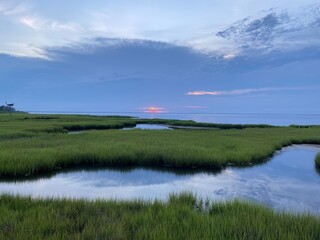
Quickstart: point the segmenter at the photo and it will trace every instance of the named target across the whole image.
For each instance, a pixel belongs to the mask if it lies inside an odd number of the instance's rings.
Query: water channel
[[[230,167],[218,172],[193,169],[186,171],[167,168],[100,168],[75,169],[64,172],[58,172],[50,176],[43,176],[37,179],[21,180],[10,180],[0,182],[0,193],[16,194],[44,198],[48,197],[63,198],[110,199],[128,200],[137,198],[147,200],[160,199],[165,200],[171,192],[178,193],[182,191],[190,191],[195,193],[199,196],[217,201],[223,201],[238,198],[263,204],[278,210],[298,212],[310,212],[314,214],[320,214],[320,174],[315,167],[315,157],[320,150],[320,146],[312,145],[294,145],[277,152],[271,160],[263,164],[242,168]]]

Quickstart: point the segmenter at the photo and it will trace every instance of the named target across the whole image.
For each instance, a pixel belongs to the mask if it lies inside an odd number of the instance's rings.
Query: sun
[[[143,112],[150,113],[159,113],[163,112],[163,108],[151,106],[149,107],[144,108],[145,111]]]

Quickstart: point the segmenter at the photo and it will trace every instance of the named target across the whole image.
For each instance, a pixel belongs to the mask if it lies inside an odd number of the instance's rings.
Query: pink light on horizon
[[[151,113],[155,114],[157,113],[161,113],[165,112],[164,109],[164,108],[152,106],[148,107],[142,108],[145,113]]]

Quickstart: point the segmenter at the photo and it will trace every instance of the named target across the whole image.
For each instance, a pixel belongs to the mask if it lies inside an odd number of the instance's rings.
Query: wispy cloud
[[[16,5],[12,4],[8,4],[8,2],[0,2],[0,13],[6,16],[11,20],[19,22],[26,26],[27,26],[35,30],[56,31],[68,31],[77,32],[81,30],[81,28],[78,24],[70,22],[65,23],[52,19],[44,17],[40,15],[35,12],[31,5],[28,5],[24,3],[18,4]]]
[[[319,22],[320,4],[314,4],[303,7],[283,9],[272,8],[267,11],[261,11],[255,16],[247,17],[242,20],[238,21],[221,31],[217,32],[216,36],[234,42],[236,46],[244,52],[249,52],[246,50],[259,50],[259,55],[263,49],[267,53],[273,50],[290,51],[312,46],[319,46]]]
[[[8,3],[4,2],[0,2],[0,13],[1,13],[7,16],[13,16],[17,15],[22,14],[30,10],[31,8],[30,6],[25,3],[23,3],[16,5],[9,5]]]
[[[40,19],[40,18],[32,16],[25,16],[20,18],[20,22],[25,25],[36,30],[38,30],[42,28],[45,23],[45,21]]]
[[[12,23],[12,29],[2,30],[5,32],[3,43],[0,47],[0,52],[16,56],[33,57],[45,59],[49,59],[50,57],[46,55],[46,51],[43,46],[65,45],[71,42],[75,42],[82,38],[85,32],[84,28],[77,22],[64,21],[43,15],[40,9],[35,7],[33,2],[17,3],[17,1],[10,1],[0,0],[0,13],[6,20]],[[10,36],[17,35],[16,40],[12,41]],[[13,28],[16,26],[20,26],[17,28]],[[25,29],[21,28],[23,25]],[[2,31],[0,29],[0,36]]]
[[[53,31],[58,32],[56,31],[71,32],[81,32],[82,30],[80,26],[76,24],[71,22],[67,23],[63,23],[53,20],[37,16],[24,16],[19,19],[20,23],[21,23],[35,30]]]
[[[276,91],[287,91],[302,90],[306,90],[313,89],[315,88],[307,87],[285,87],[281,88],[269,87],[267,88],[257,88],[243,89],[239,89],[227,91],[192,91],[187,93],[186,95],[196,96],[211,95],[216,96],[241,95],[246,94],[263,92]]]

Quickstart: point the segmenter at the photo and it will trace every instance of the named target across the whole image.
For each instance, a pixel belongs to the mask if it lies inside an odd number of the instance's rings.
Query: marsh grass
[[[276,126],[269,125],[265,124],[231,124],[211,123],[207,123],[197,122],[190,120],[182,120],[162,119],[138,119],[136,124],[146,124],[144,123],[153,124],[165,124],[171,126],[197,127],[208,128],[229,129],[236,129],[255,128],[275,128]]]
[[[6,137],[9,137],[13,135],[26,134],[33,135],[31,134],[52,133],[65,133],[69,131],[79,130],[96,129],[100,130],[103,129],[117,129],[127,127],[133,127],[137,124],[132,118],[126,117],[118,117],[114,116],[110,117],[82,115],[47,115],[19,114],[15,114],[11,117],[4,114],[0,114],[0,140]]]
[[[294,143],[320,143],[320,127],[307,128],[285,127],[230,129],[226,130],[214,129],[202,131],[194,130],[154,131],[150,130],[135,130],[129,131],[109,130],[115,128],[120,128],[126,126],[134,126],[139,120],[117,117],[103,117],[64,115],[26,115],[20,114],[9,120],[0,116],[0,177],[21,177],[50,172],[59,169],[75,166],[100,164],[118,166],[163,166],[179,168],[196,168],[221,169],[229,164],[240,165],[247,165],[264,161],[277,150]],[[85,129],[103,129],[86,132],[80,135],[70,135],[64,133],[68,130],[83,130]]]
[[[51,173],[58,169],[67,169],[73,167],[104,165],[110,165],[125,169],[135,165],[186,168],[219,169],[229,164],[244,165],[266,161],[275,151],[291,144],[310,143],[320,144],[320,128],[316,126],[310,127],[275,127],[264,125],[236,125],[202,124],[191,121],[134,119],[127,117],[104,117],[65,115],[36,115],[17,113],[10,118],[5,114],[0,114],[0,177],[18,178],[45,173]],[[167,202],[121,201],[92,201],[80,200],[34,199],[26,197],[0,195],[0,239],[300,239],[318,239],[320,235],[320,218],[309,215],[298,215],[283,213],[277,213],[267,208],[250,203],[236,201],[224,203],[213,203],[207,200],[198,199],[189,192],[177,195],[170,195]],[[169,131],[135,130],[129,131],[111,130],[134,126],[139,123],[158,123],[179,126],[211,127],[211,130],[179,130]],[[97,129],[80,135],[66,135],[69,130],[86,130]],[[316,165],[320,166],[320,154],[316,160]]]
[[[272,210],[255,204],[236,201],[224,203],[214,203],[200,199],[189,193],[183,193],[179,195],[170,195],[167,202],[156,201],[152,202],[139,201],[139,200],[127,202],[123,201],[113,201],[59,200],[51,199],[45,200],[33,199],[25,197],[14,197],[6,195],[0,196],[0,239],[140,239],[261,239],[317,239],[320,235],[320,219],[310,215],[295,215],[283,213],[276,213]]]

